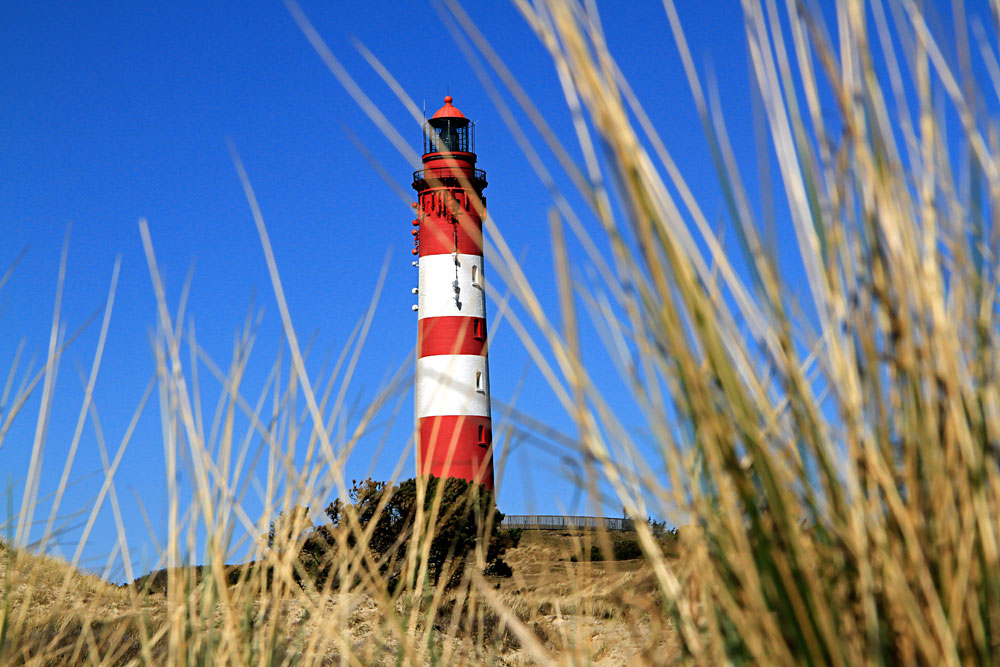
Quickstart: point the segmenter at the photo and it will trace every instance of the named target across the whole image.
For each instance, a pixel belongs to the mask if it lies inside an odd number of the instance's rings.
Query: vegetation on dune
[[[508,613],[529,628],[533,636],[565,650],[576,640],[565,632],[568,625],[589,626],[591,617],[601,622],[591,630],[599,633],[607,656],[632,655],[644,645],[651,656],[663,648],[663,637],[648,637],[633,623],[644,620],[643,613],[622,602],[633,595],[647,595],[653,584],[648,573],[641,573],[636,560],[619,572],[599,564],[573,563],[573,556],[581,547],[583,535],[529,530],[519,545],[511,546],[507,556],[518,573],[511,578],[493,580],[493,589],[505,612],[490,606],[479,606],[460,589],[450,588],[436,607],[424,608],[423,624],[444,644],[449,636],[460,638],[451,654],[473,663],[477,654],[500,664],[520,664],[521,642],[504,619]],[[17,632],[5,640],[2,664],[64,664],[68,662],[126,664],[135,659],[156,664],[176,664],[168,642],[166,571],[123,588],[75,573],[65,563],[24,553],[12,586],[33,591],[33,613],[10,619]],[[367,664],[394,664],[399,647],[378,632],[384,614],[370,598],[338,595],[324,596],[328,607],[314,615],[303,602],[316,589],[294,586],[280,590],[281,604],[269,610],[265,595],[270,589],[254,589],[256,566],[227,568],[229,595],[245,604],[256,597],[253,609],[279,630],[271,648],[256,644],[257,657],[268,657],[273,665],[309,659],[304,639],[316,633],[330,632],[326,625],[334,621],[357,642],[351,655]],[[217,603],[215,615],[202,618],[188,629],[200,639],[189,647],[188,660],[217,656],[222,622]],[[211,571],[193,566],[174,573],[174,580],[192,605],[210,593]],[[320,643],[321,649],[311,657],[322,662],[335,661],[342,653],[338,646]],[[75,578],[71,586],[59,589],[67,572]],[[20,597],[12,605],[23,610]]]
[[[447,554],[486,563],[496,524],[482,492],[419,479],[390,490],[377,483],[345,484],[343,461],[396,386],[375,400],[354,429],[334,428],[344,416],[334,381],[349,382],[350,370],[323,384],[308,377],[250,179],[235,160],[265,252],[291,355],[291,368],[278,364],[255,402],[241,384],[255,329],[248,324],[228,372],[211,365],[168,307],[148,230],[142,229],[159,311],[155,350],[170,481],[178,475],[177,452],[184,448],[193,462],[192,502],[185,512],[173,487],[162,561],[168,581],[160,615],[147,612],[148,599],[130,589],[120,594],[135,640],[93,626],[100,609],[75,594],[52,597],[66,619],[52,635],[27,612],[35,591],[74,591],[75,571],[67,570],[59,585],[29,573],[0,603],[0,659],[49,664],[83,657],[94,662],[316,663],[563,664],[685,661],[700,664],[993,664],[1000,655],[1000,271],[1000,156],[993,87],[1000,87],[994,36],[979,41],[981,60],[974,68],[963,5],[957,2],[955,44],[942,45],[913,1],[838,0],[832,20],[796,1],[742,2],[750,60],[775,176],[757,179],[780,195],[782,215],[757,214],[747,175],[732,150],[718,92],[703,84],[672,2],[664,7],[705,132],[736,252],[707,221],[716,202],[700,200],[616,64],[591,4],[559,0],[516,3],[555,63],[578,136],[579,166],[553,132],[470,18],[453,0],[444,0],[448,23],[506,116],[514,98],[559,164],[530,154],[547,184],[553,167],[564,169],[586,207],[553,188],[552,243],[562,312],[553,322],[503,236],[503,223],[487,218],[487,261],[518,303],[506,315],[578,428],[568,455],[581,462],[593,498],[602,479],[631,516],[672,516],[684,524],[669,540],[658,526],[636,521],[641,560],[595,562],[583,554],[614,554],[613,537],[600,531],[575,538],[574,549],[553,563],[539,534],[521,540],[510,579],[491,580]],[[595,382],[583,360],[581,303],[645,422],[638,428],[618,422],[622,388]],[[195,403],[197,377],[181,349],[215,372],[223,387],[218,429],[205,430]],[[250,443],[258,443],[269,465],[262,493],[267,511],[259,520],[240,514]],[[234,585],[226,565],[237,523],[258,539],[250,556],[263,566],[241,570]],[[289,4],[293,17],[337,76],[340,65],[298,7]],[[319,507],[335,494],[330,528],[313,529],[299,507]],[[181,554],[199,551],[198,531],[205,535],[203,576],[190,576]],[[269,523],[278,507],[290,509],[267,543]],[[791,243],[768,247],[769,226]],[[9,423],[23,403],[16,394],[3,418]],[[245,440],[233,432],[236,414],[248,423]],[[44,371],[51,374],[59,349],[52,345]],[[481,58],[508,88],[499,92]],[[585,218],[597,220],[601,234],[588,234]]]
[[[324,509],[329,522],[314,527],[308,519],[308,508],[295,508],[272,524],[269,539],[270,545],[299,544],[296,572],[304,585],[339,588],[334,567],[338,560],[338,551],[353,553],[361,549],[368,551],[381,574],[397,585],[411,546],[419,550],[422,546],[413,537],[424,532],[431,537],[419,557],[426,566],[426,574],[434,585],[443,578],[451,585],[458,585],[470,559],[486,574],[509,574],[509,567],[501,558],[505,549],[516,545],[516,535],[499,527],[504,515],[495,507],[493,496],[485,486],[455,478],[437,478],[430,475],[422,492],[414,478],[395,485],[370,479],[353,480],[345,501],[337,498]],[[426,518],[436,514],[432,531],[415,527],[418,502]],[[355,516],[362,532],[359,536],[351,528],[347,520],[348,515]]]

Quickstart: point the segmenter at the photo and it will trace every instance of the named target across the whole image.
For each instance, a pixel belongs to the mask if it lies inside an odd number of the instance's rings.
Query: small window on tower
[[[488,443],[486,439],[486,433],[484,425],[478,425],[478,446],[485,448],[488,447]]]
[[[475,318],[473,321],[473,337],[475,340],[484,341],[486,337],[485,322],[482,318]]]
[[[474,286],[480,286],[479,277],[479,269],[478,265],[474,264],[472,266],[471,281]]]
[[[476,391],[481,393],[485,393],[483,386],[483,380],[481,371],[477,371],[475,379],[476,387]]]

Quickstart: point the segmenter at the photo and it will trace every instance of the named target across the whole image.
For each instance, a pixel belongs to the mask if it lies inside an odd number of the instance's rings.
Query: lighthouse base
[[[421,418],[419,423],[418,464],[419,474],[459,478],[486,485],[492,493],[494,476],[492,454],[491,418],[487,417],[462,415],[458,416],[437,416]]]

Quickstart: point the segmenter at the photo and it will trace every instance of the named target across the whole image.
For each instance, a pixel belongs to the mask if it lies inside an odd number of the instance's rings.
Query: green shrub
[[[638,559],[644,557],[639,543],[632,541],[616,541],[613,545],[613,550],[614,560],[619,561]]]
[[[338,544],[343,544],[350,550],[357,549],[360,534],[352,528],[352,515],[361,533],[369,533],[365,544],[379,570],[394,580],[398,579],[407,551],[415,539],[431,533],[427,563],[429,576],[436,583],[445,570],[446,563],[452,563],[453,578],[459,576],[485,531],[490,531],[485,554],[486,572],[495,576],[510,576],[511,568],[500,558],[506,550],[516,545],[520,538],[520,530],[499,530],[504,515],[495,508],[492,494],[482,485],[455,478],[438,478],[431,476],[427,480],[423,504],[425,521],[432,521],[431,525],[416,526],[418,499],[417,479],[409,479],[395,486],[371,479],[353,480],[346,500],[336,499],[324,510],[330,522],[313,529],[311,523],[299,539],[298,573],[313,585],[324,586],[333,574]],[[306,525],[301,521],[290,528],[283,528],[283,514],[276,523],[286,542]],[[440,506],[433,517],[435,497],[440,493]],[[272,545],[276,528],[272,526]]]
[[[484,574],[495,577],[510,578],[513,574],[513,570],[510,565],[500,558],[498,558],[488,563],[484,571]]]
[[[638,559],[644,557],[641,548],[637,542],[624,540],[622,541],[615,541],[612,545],[612,557],[609,559],[605,557],[605,552],[597,545],[591,545],[589,552],[589,556],[586,560],[592,562],[598,562],[608,560],[621,561]],[[570,558],[570,562],[579,562],[581,559],[579,555],[573,554]]]

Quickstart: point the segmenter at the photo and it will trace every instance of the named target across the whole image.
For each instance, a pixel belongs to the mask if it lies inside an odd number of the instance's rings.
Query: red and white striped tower
[[[443,106],[424,124],[424,168],[415,172],[412,186],[417,192],[414,254],[419,254],[418,313],[418,357],[416,379],[416,417],[418,422],[417,473],[462,478],[493,488],[493,471],[482,228],[486,202],[481,193],[487,185],[484,171],[475,168],[474,124],[452,105],[452,98],[446,95]]]

